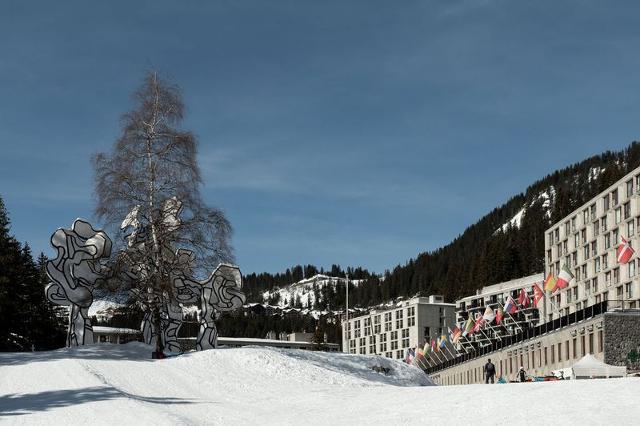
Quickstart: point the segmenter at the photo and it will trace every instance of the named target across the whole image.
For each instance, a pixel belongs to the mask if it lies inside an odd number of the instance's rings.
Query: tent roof
[[[626,376],[626,366],[613,366],[605,363],[597,359],[591,354],[588,354],[579,360],[571,367],[575,376],[585,377],[586,376]]]

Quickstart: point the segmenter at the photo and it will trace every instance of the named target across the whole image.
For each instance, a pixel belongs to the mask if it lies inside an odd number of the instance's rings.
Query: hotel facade
[[[434,295],[427,297],[418,297],[407,300],[386,309],[373,310],[368,314],[355,317],[342,322],[342,344],[343,352],[355,354],[375,354],[394,359],[404,359],[407,349],[419,345],[423,345],[426,341],[448,333],[448,328],[455,326],[455,304],[445,303],[442,296]]]
[[[638,259],[635,255],[628,264],[619,264],[617,260],[617,249],[623,237],[635,248],[640,247],[637,231],[640,227],[640,168],[637,168],[611,186],[552,226],[546,231],[545,242],[545,275],[550,272],[557,276],[565,264],[570,269],[574,277],[568,288],[556,292],[549,298],[545,298],[544,313],[547,322],[580,310],[585,307],[607,301],[610,308],[640,308],[640,286],[638,278]]]

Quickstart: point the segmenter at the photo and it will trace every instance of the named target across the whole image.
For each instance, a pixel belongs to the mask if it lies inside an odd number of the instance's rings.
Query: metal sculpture
[[[47,262],[46,271],[52,282],[45,289],[48,300],[56,304],[70,306],[70,314],[67,346],[75,346],[93,343],[93,332],[87,312],[93,301],[93,289],[100,280],[108,278],[118,280],[117,270],[125,280],[143,280],[150,274],[144,263],[144,245],[148,240],[148,227],[143,226],[138,217],[140,208],[136,207],[127,216],[120,227],[126,234],[127,247],[118,253],[118,267],[108,268],[99,261],[110,256],[112,247],[111,241],[103,231],[93,229],[88,222],[78,219],[73,224],[71,229],[58,229],[51,238],[51,244],[57,251],[57,259]],[[161,292],[144,292],[139,288],[130,289],[145,312],[141,327],[145,343],[154,345],[155,327],[150,306],[160,307],[159,311],[161,334],[165,346],[171,351],[178,352],[182,350],[177,336],[183,321],[182,305],[200,304],[201,309],[199,333],[196,347],[197,351],[217,347],[217,330],[214,323],[218,313],[237,309],[245,303],[245,296],[242,291],[242,276],[238,267],[221,263],[206,280],[200,281],[193,278],[195,256],[192,251],[183,249],[175,250],[168,244],[160,248],[171,269],[168,275],[172,288]],[[180,221],[181,201],[171,197],[163,206],[163,225],[167,231],[176,231]]]
[[[51,237],[51,244],[57,251],[57,258],[46,263],[46,272],[52,282],[46,286],[45,291],[48,300],[56,304],[70,307],[69,323],[67,338],[67,347],[93,343],[93,331],[87,312],[93,301],[93,290],[97,282],[104,278],[104,268],[99,259],[108,258],[111,252],[111,241],[103,231],[93,229],[90,223],[77,218],[70,229],[59,228]]]
[[[238,267],[226,264],[220,264],[207,280],[202,282],[201,311],[199,332],[195,350],[203,350],[217,348],[217,330],[215,324],[217,312],[231,311],[240,307],[245,303],[245,294],[241,291],[242,283],[242,276]]]

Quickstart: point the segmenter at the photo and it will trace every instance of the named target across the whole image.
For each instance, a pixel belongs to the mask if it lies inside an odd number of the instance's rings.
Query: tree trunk
[[[160,315],[160,311],[159,307],[154,307],[152,316],[153,326],[153,332],[155,339],[155,349],[156,357],[163,352],[164,348],[162,337],[161,320]]]

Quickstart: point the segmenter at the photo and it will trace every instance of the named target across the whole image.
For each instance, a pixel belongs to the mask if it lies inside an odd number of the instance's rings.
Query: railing
[[[471,349],[471,353],[463,353],[440,364],[424,369],[425,373],[431,374],[454,366],[480,357],[493,352],[507,347],[542,335],[594,317],[602,314],[608,310],[608,301],[603,301],[552,321],[533,327],[525,329],[521,333],[505,336],[492,341],[490,344],[480,347]]]

